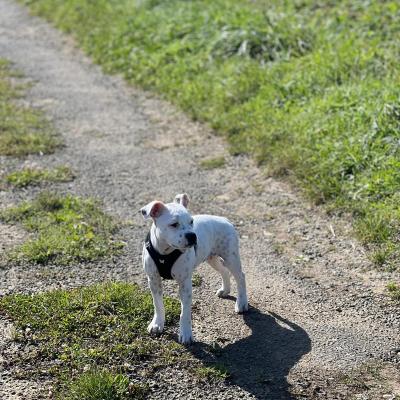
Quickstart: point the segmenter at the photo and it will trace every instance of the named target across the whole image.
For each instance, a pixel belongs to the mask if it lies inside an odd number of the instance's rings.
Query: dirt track
[[[308,398],[346,398],[364,391],[365,399],[381,398],[386,394],[400,395],[400,341],[400,309],[383,294],[386,282],[395,278],[392,274],[376,272],[372,269],[362,248],[350,235],[345,221],[325,215],[322,210],[309,205],[287,185],[267,177],[246,157],[230,157],[222,140],[212,135],[207,128],[190,121],[171,106],[147,94],[129,87],[119,78],[106,76],[73,46],[71,39],[63,36],[41,20],[29,16],[25,9],[7,0],[0,0],[0,57],[9,59],[34,83],[27,99],[32,105],[43,108],[64,138],[66,146],[54,155],[43,157],[30,157],[28,161],[43,166],[69,164],[78,175],[72,183],[54,185],[59,191],[100,198],[109,212],[129,222],[120,232],[127,245],[123,256],[91,265],[76,265],[69,268],[16,266],[4,265],[0,270],[0,294],[16,291],[38,291],[56,287],[71,287],[111,278],[145,283],[140,264],[141,243],[147,229],[136,210],[154,198],[171,201],[176,193],[186,191],[192,198],[191,211],[224,215],[235,223],[240,233],[242,260],[247,277],[251,311],[243,316],[235,316],[233,299],[220,300],[213,294],[220,284],[217,276],[207,265],[199,268],[204,284],[194,290],[194,333],[198,344],[192,347],[196,357],[205,357],[202,344],[217,342],[224,348],[219,361],[229,365],[233,373],[233,384],[200,391],[181,382],[174,372],[170,372],[172,390],[178,398],[240,398],[281,399],[292,398],[288,390]],[[371,383],[370,390],[351,387],[340,381],[339,375],[367,364],[374,365],[386,360],[383,370],[387,381],[379,390]],[[13,380],[8,370],[0,367],[0,376],[3,380],[0,395],[1,399],[36,399],[37,395],[34,383]],[[34,196],[38,189],[0,192],[0,201],[3,206]],[[229,160],[224,168],[203,171],[198,165],[202,159],[223,154]],[[0,226],[0,241],[3,247],[23,236],[16,227]],[[3,169],[21,163],[0,158]],[[152,398],[169,398],[164,390],[154,390]],[[9,341],[2,336],[0,346],[9,350]],[[167,292],[175,293],[175,284],[167,284]]]

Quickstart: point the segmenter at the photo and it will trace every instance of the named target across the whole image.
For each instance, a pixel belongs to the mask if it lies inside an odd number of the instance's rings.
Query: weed
[[[31,168],[25,168],[21,170],[13,172],[9,174],[5,177],[6,181],[10,184],[17,187],[25,187],[31,185],[38,185],[43,182],[65,182],[70,181],[74,179],[74,175],[72,171],[69,167],[65,166],[59,166],[52,170],[47,169]]]
[[[117,231],[117,226],[113,219],[102,211],[96,202],[89,199],[85,200],[71,195],[62,196],[49,192],[42,192],[33,202],[24,202],[18,206],[6,209],[0,213],[0,219],[5,221],[22,223],[27,230],[35,233],[35,237],[19,246],[11,252],[10,257],[15,260],[25,260],[40,264],[54,263],[61,264],[67,264],[74,262],[94,260],[117,252],[122,246],[121,242],[114,240],[113,235]]]
[[[197,287],[201,286],[203,280],[201,276],[198,274],[194,274],[192,278],[192,285],[195,287]]]
[[[215,341],[211,343],[208,348],[208,351],[215,356],[219,356],[223,353],[223,349],[219,343]]]
[[[389,362],[383,362],[375,360],[363,364],[345,373],[341,372],[331,376],[332,388],[336,388],[332,394],[333,397],[339,397],[344,394],[345,398],[356,398],[360,397],[369,398],[395,398],[398,379],[398,369]]]
[[[257,195],[261,195],[264,192],[265,188],[265,184],[264,182],[252,181],[251,183],[254,190]]]
[[[274,242],[272,245],[273,250],[275,254],[279,256],[284,254],[285,250],[285,246],[281,243]]]
[[[45,118],[43,113],[37,110],[19,105],[14,101],[23,96],[24,86],[11,83],[10,78],[16,77],[16,73],[11,71],[9,63],[7,61],[0,59],[0,155],[13,156],[21,157],[30,154],[52,153],[60,144],[60,140],[55,135],[49,123]]]
[[[391,282],[387,284],[387,288],[391,297],[395,300],[400,300],[400,286],[394,282]]]
[[[6,296],[0,299],[0,311],[7,314],[13,321],[16,331],[16,340],[23,345],[34,346],[36,350],[31,358],[16,356],[15,363],[21,362],[31,375],[37,374],[44,370],[56,379],[57,391],[61,397],[73,400],[111,399],[120,400],[141,398],[146,388],[129,382],[125,365],[140,365],[143,360],[157,361],[159,365],[168,365],[163,356],[164,352],[179,354],[182,348],[172,341],[151,338],[147,333],[146,326],[152,317],[153,308],[150,294],[143,291],[136,285],[118,282],[100,284],[71,290],[59,290],[33,295],[18,294]],[[169,298],[165,298],[167,324],[175,323],[179,317],[180,308],[178,302]]]
[[[102,371],[92,371],[84,373],[75,380],[70,383],[65,390],[65,393],[59,396],[59,399],[74,400],[116,400],[143,399],[148,390],[146,386],[129,382],[129,378],[125,375],[113,373],[104,370]]]
[[[214,364],[216,365],[209,366],[205,366],[197,367],[194,371],[197,376],[203,379],[212,380],[216,380],[214,379],[220,380],[227,379],[230,375],[229,371],[228,370],[225,366],[218,364]]]
[[[214,157],[216,158],[211,158],[205,159],[200,162],[200,166],[205,169],[211,169],[220,168],[224,166],[225,164],[225,158],[223,157]]]
[[[130,81],[160,92],[198,120],[206,121],[230,141],[232,154],[249,153],[275,174],[284,174],[294,178],[315,202],[351,212],[357,220],[356,229],[362,240],[375,249],[388,244],[398,244],[399,220],[400,156],[400,70],[398,66],[398,21],[400,17],[400,5],[393,1],[340,0],[323,6],[316,0],[284,2],[278,0],[245,2],[239,0],[193,1],[173,0],[166,2],[150,0],[113,2],[111,8],[109,1],[86,2],[81,0],[24,0],[33,11],[50,19],[60,28],[73,33],[84,49],[108,71],[122,73]],[[379,262],[395,263],[399,253],[382,253],[387,262],[380,258]]]

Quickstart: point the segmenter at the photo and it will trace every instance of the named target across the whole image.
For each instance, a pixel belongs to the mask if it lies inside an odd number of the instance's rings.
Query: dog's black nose
[[[197,244],[197,237],[195,233],[191,232],[190,233],[186,233],[185,235],[186,241],[187,239],[188,246],[193,246]]]

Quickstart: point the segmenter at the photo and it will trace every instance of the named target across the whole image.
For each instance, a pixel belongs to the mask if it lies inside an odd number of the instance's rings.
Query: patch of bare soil
[[[306,203],[298,193],[286,184],[267,177],[247,157],[230,157],[224,142],[203,126],[192,122],[169,105],[143,92],[130,88],[119,78],[106,76],[74,47],[71,42],[41,20],[30,17],[24,9],[8,0],[0,0],[0,56],[12,60],[16,66],[36,82],[27,100],[33,105],[43,107],[64,138],[66,146],[61,152],[45,157],[30,157],[40,165],[68,164],[78,174],[74,182],[53,185],[58,191],[100,198],[107,211],[129,222],[120,231],[127,245],[123,254],[115,259],[66,267],[5,264],[0,270],[0,292],[34,292],[59,287],[72,287],[110,279],[145,282],[140,263],[141,246],[148,228],[137,213],[141,206],[154,199],[172,200],[176,193],[188,192],[192,199],[192,212],[225,215],[233,221],[240,232],[242,260],[246,274],[251,308],[249,313],[239,317],[234,312],[234,298],[220,299],[215,296],[220,278],[207,265],[198,268],[204,282],[194,289],[194,332],[197,343],[190,348],[194,356],[206,362],[224,363],[232,373],[231,381],[218,385],[200,386],[177,371],[170,371],[151,387],[151,398],[289,399],[293,398],[360,399],[394,398],[398,393],[400,326],[399,307],[384,294],[387,281],[399,279],[398,274],[374,271],[363,249],[351,235],[351,230],[343,217],[328,216],[320,209]],[[1,374],[6,383],[2,395],[4,399],[38,399],[40,394],[17,380],[18,374],[3,363]],[[24,191],[5,191],[1,193],[4,204],[33,196],[36,189]],[[201,160],[225,154],[225,167],[208,170],[201,169]],[[8,354],[12,341],[6,338],[1,344],[0,354]],[[176,284],[167,282],[165,292],[176,295]],[[9,233],[0,234],[4,238],[18,239],[19,232]],[[49,383],[31,382],[31,387],[43,385],[47,397]]]
[[[16,245],[21,243],[25,241],[28,235],[25,230],[20,227],[15,225],[11,225],[0,223],[0,254],[4,254],[8,250]]]

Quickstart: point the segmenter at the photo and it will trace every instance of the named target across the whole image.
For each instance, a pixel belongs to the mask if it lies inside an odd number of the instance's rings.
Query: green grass
[[[388,291],[391,297],[395,300],[400,300],[400,286],[394,282],[390,282],[387,286]]]
[[[92,371],[84,373],[77,379],[71,383],[66,391],[67,395],[64,392],[58,399],[75,400],[117,400],[144,399],[147,391],[145,386],[130,383],[128,377],[122,374],[111,373],[108,371]]]
[[[157,0],[101,0],[94,2],[79,0],[24,0],[34,12],[51,20],[60,28],[72,33],[80,44],[106,71],[121,73],[130,81],[162,94],[197,119],[207,122],[230,141],[232,153],[249,153],[276,175],[286,175],[295,180],[315,202],[328,204],[329,208],[350,212],[355,218],[355,231],[371,252],[371,258],[382,266],[397,266],[399,261],[400,183],[400,69],[399,65],[400,17],[400,4],[395,1],[339,0],[335,2],[259,0],[198,0],[194,1],[174,0],[162,2]]]
[[[38,185],[45,182],[67,182],[73,180],[74,176],[73,172],[69,167],[65,166],[60,166],[50,170],[51,169],[30,168],[28,167],[11,173],[5,176],[7,183],[13,186],[21,188],[32,185]]]
[[[6,296],[0,299],[0,311],[13,321],[15,328],[15,340],[24,348],[36,348],[33,352],[15,355],[12,363],[23,365],[23,369],[29,377],[49,376],[55,380],[57,397],[72,400],[121,400],[142,398],[146,391],[146,386],[138,373],[176,363],[184,348],[171,340],[159,338],[155,339],[147,335],[146,326],[152,317],[153,307],[150,294],[141,290],[137,285],[122,283],[104,283],[84,288],[69,290],[59,290],[33,295],[18,294]],[[178,301],[165,297],[167,325],[175,324],[179,317],[180,309]]]
[[[12,70],[9,64],[6,60],[0,59],[0,155],[21,157],[30,154],[39,154],[52,153],[60,144],[59,140],[53,132],[49,122],[45,118],[43,112],[27,107],[16,104],[16,100],[23,97],[25,87],[21,84],[17,84],[10,78],[20,78],[19,74]]]
[[[222,365],[217,364],[215,365],[209,366],[205,366],[197,367],[195,370],[196,375],[200,377],[201,378],[208,380],[222,380],[227,379],[231,375],[226,367]]]
[[[195,287],[200,287],[202,284],[203,280],[201,276],[199,274],[195,273],[192,278],[192,285]]]
[[[63,196],[49,192],[42,192],[34,201],[22,203],[18,206],[6,209],[0,213],[0,220],[10,223],[21,223],[34,237],[16,248],[10,254],[10,258],[17,260],[23,260],[40,264],[54,263],[59,264],[68,264],[73,262],[88,261],[115,254],[121,248],[122,244],[114,239],[114,234],[117,229],[117,224],[112,218],[101,210],[96,202],[90,199],[84,199],[70,195]]]
[[[220,168],[224,166],[225,164],[225,158],[223,157],[214,157],[216,158],[211,158],[205,159],[200,162],[200,166],[205,169],[211,169]]]

